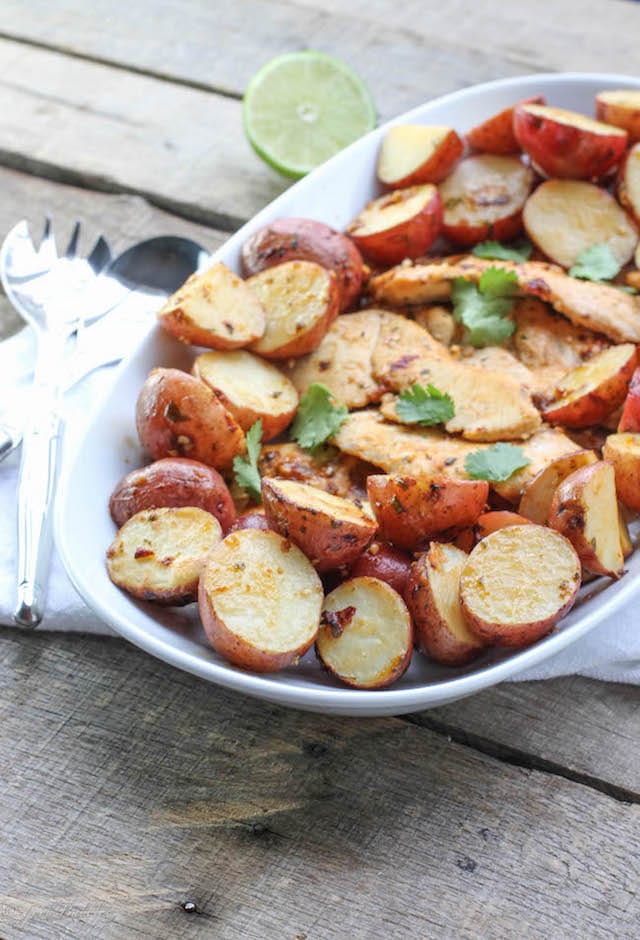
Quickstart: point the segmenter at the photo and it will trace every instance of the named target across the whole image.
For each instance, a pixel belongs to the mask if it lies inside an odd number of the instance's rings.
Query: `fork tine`
[[[52,228],[51,216],[47,215],[45,220],[42,239],[38,251],[38,255],[44,263],[51,264],[57,259],[57,250]]]
[[[97,239],[92,249],[87,258],[87,261],[96,274],[103,270],[109,264],[112,259],[112,255],[109,245],[101,234]]]
[[[76,257],[81,227],[80,220],[76,220],[67,248],[64,254],[64,258],[72,258]]]

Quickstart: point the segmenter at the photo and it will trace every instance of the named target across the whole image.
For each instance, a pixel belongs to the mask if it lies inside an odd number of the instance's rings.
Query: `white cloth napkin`
[[[540,679],[569,674],[578,674],[604,680],[633,683],[640,683],[640,617],[632,604],[601,624],[565,650],[525,673],[520,674],[517,679]],[[12,625],[16,555],[16,492],[20,453],[14,453],[0,465],[0,511],[2,538],[0,542],[0,624]],[[47,600],[47,611],[41,629],[111,634],[111,629],[99,620],[96,614],[84,604],[67,578],[60,560],[54,550]],[[0,406],[15,414],[19,414],[21,397],[28,393],[30,366],[33,360],[33,344],[29,331],[25,330],[0,345]],[[106,367],[84,379],[65,396],[65,432],[63,461],[69,457],[86,424],[90,421],[92,412],[110,384],[113,370]],[[113,319],[109,325],[110,331],[126,330],[127,339],[133,342],[131,317],[124,316]]]

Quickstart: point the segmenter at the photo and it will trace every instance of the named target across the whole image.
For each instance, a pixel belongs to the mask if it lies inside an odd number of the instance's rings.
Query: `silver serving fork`
[[[54,491],[62,426],[60,412],[65,376],[62,366],[67,343],[89,317],[93,319],[107,312],[114,304],[111,297],[101,309],[100,294],[95,289],[97,276],[111,261],[111,252],[105,239],[100,235],[86,259],[77,255],[81,224],[77,221],[64,255],[58,257],[50,220],[47,219],[41,244],[37,250],[30,237],[27,223],[23,220],[11,230],[0,249],[0,278],[8,299],[35,332],[37,339],[37,356],[34,380],[24,436],[18,491],[18,559],[17,602],[14,615],[16,623],[25,627],[36,627],[43,615],[51,552],[51,502]]]

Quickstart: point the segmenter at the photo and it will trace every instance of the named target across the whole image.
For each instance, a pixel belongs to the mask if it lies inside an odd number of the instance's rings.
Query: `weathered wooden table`
[[[5,629],[0,649],[1,765],[0,937],[7,938],[237,938],[241,940],[335,940],[339,938],[640,938],[639,865],[639,690],[576,678],[495,688],[462,703],[402,719],[348,721],[296,713],[229,694],[152,659],[120,640],[41,633],[29,635]],[[90,233],[103,229],[118,247],[160,231],[192,234],[212,247],[283,188],[245,144],[240,119],[240,96],[252,73],[275,53],[312,46],[348,60],[368,81],[383,119],[438,94],[486,79],[540,70],[639,70],[640,6],[620,0],[530,0],[525,4],[367,0],[283,0],[141,0],[133,5],[122,0],[3,0],[0,46],[0,233],[25,214],[36,223],[49,210],[59,226],[80,215]],[[18,323],[1,297],[2,336]]]

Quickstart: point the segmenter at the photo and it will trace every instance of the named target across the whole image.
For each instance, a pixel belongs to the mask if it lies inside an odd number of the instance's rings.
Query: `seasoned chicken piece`
[[[312,453],[303,450],[295,443],[283,443],[281,444],[270,444],[262,448],[259,460],[259,469],[262,477],[285,479],[309,484],[337,496],[354,499],[366,499],[366,475],[376,470],[354,456],[350,456],[330,446],[319,447]]]
[[[505,348],[498,346],[490,346],[478,349],[471,347],[463,347],[460,352],[460,362],[482,368],[501,375],[508,376],[527,388],[534,388],[536,383],[534,374],[515,356]]]
[[[413,308],[408,308],[409,314],[418,324],[427,330],[439,342],[448,347],[453,343],[461,327],[454,319],[451,311],[448,307],[441,305],[426,305]]]
[[[472,443],[431,428],[412,429],[387,422],[378,411],[369,410],[350,414],[333,439],[333,443],[343,451],[375,465],[388,473],[400,473],[410,476],[441,474],[458,478],[468,478],[463,466],[466,455],[488,445]],[[491,483],[492,488],[504,498],[516,503],[524,486],[542,469],[557,457],[575,451],[578,446],[558,429],[544,428],[520,445],[531,462],[503,483]]]
[[[451,281],[458,277],[477,282],[488,267],[500,267],[516,272],[520,292],[546,301],[576,325],[601,333],[617,342],[640,342],[640,299],[612,286],[577,279],[569,276],[560,267],[542,262],[526,262],[521,264],[505,261],[496,261],[467,256],[425,264],[399,266],[375,277],[369,282],[369,290],[374,300],[396,306],[431,303],[449,299]]]
[[[549,367],[556,367],[565,372],[581,364],[585,359],[607,347],[609,344],[605,337],[590,330],[576,326],[564,318],[550,310],[547,305],[534,298],[522,298],[517,301],[514,310],[516,329],[512,339],[513,347],[520,361],[530,369],[539,369]]]

